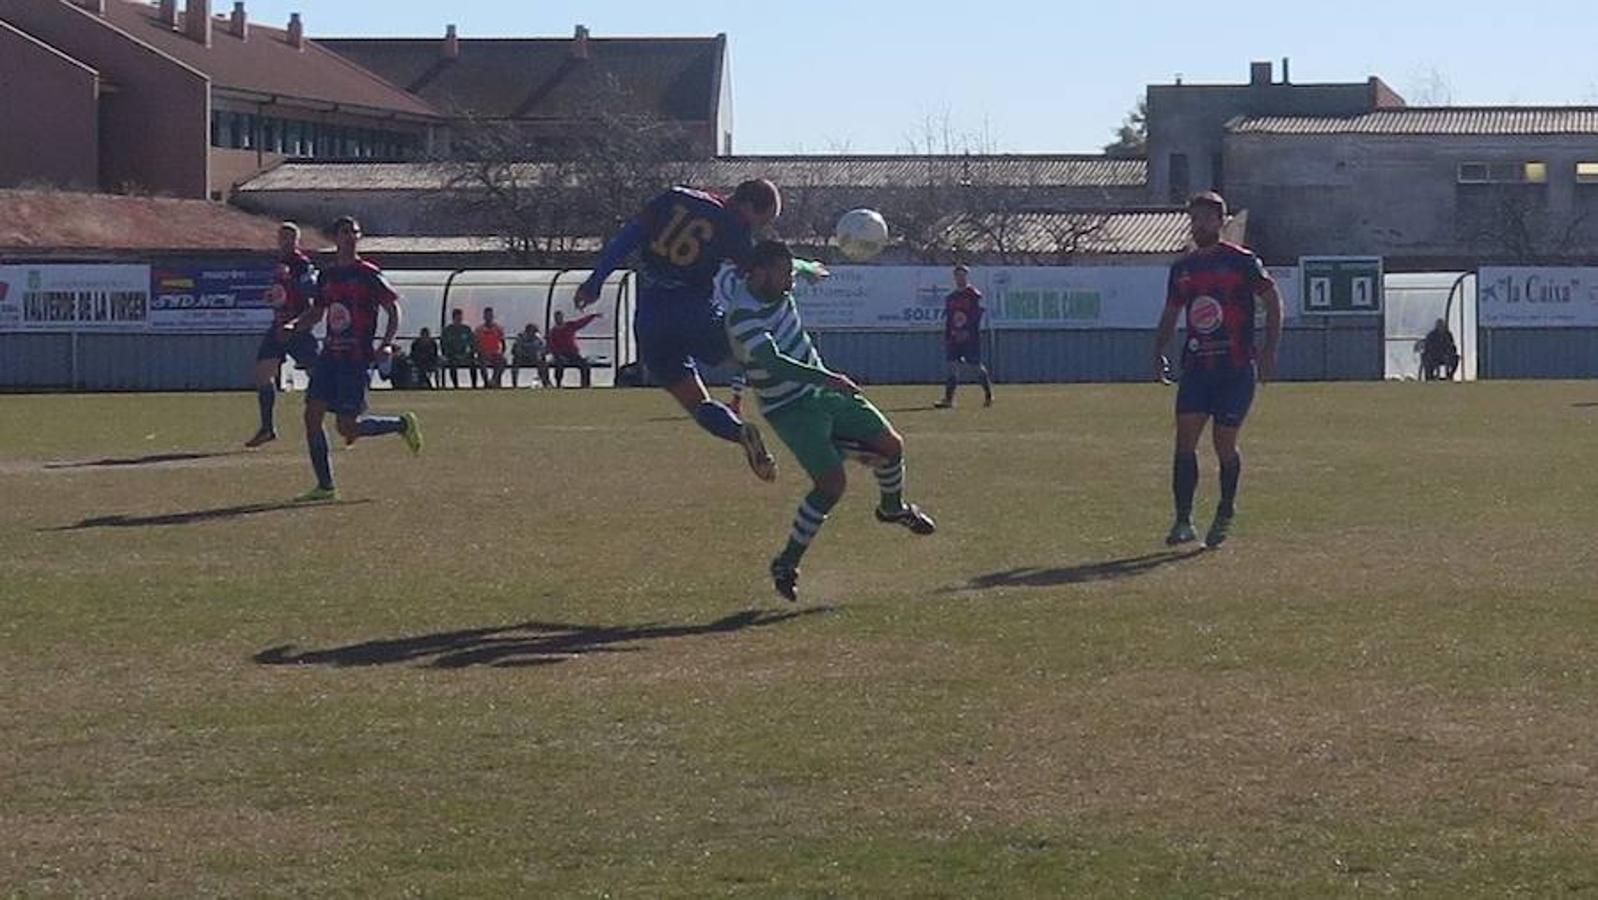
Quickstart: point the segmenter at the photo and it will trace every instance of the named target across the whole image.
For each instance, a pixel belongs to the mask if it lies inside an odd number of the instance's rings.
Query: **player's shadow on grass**
[[[471,629],[386,640],[376,640],[329,649],[294,652],[293,645],[284,645],[257,652],[252,659],[261,665],[320,665],[340,668],[415,663],[424,667],[450,669],[477,666],[508,667],[548,665],[591,653],[623,653],[640,651],[642,642],[735,632],[780,624],[802,617],[833,611],[833,607],[821,606],[780,612],[750,609],[703,624],[668,625],[656,623],[605,626],[533,621],[509,626]]]
[[[1598,401],[1583,401],[1581,402],[1575,402],[1570,405],[1574,408],[1591,408],[1598,407]]]
[[[95,460],[46,463],[43,468],[49,470],[108,467],[130,467],[202,460],[240,455],[245,451],[232,450],[215,452],[178,452],[146,455],[138,457],[106,458]]]
[[[37,529],[41,532],[55,532],[104,528],[148,527],[182,525],[236,518],[288,510],[310,510],[324,507],[358,505],[374,502],[369,499],[320,503],[298,503],[286,501],[251,504],[146,516],[112,515],[88,518],[72,525]]]
[[[1057,568],[1024,567],[975,577],[965,586],[948,590],[954,592],[1016,586],[1027,587],[1046,587],[1123,579],[1138,576],[1158,568],[1191,559],[1203,553],[1202,547],[1183,551],[1169,550],[1138,556]]]

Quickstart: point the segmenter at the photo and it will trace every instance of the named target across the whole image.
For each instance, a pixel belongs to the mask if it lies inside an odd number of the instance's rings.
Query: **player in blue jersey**
[[[416,416],[409,412],[396,416],[365,416],[369,371],[374,362],[382,366],[393,358],[395,337],[400,323],[399,298],[376,265],[358,257],[357,246],[362,230],[353,217],[342,217],[333,224],[338,254],[333,265],[320,272],[314,303],[293,325],[298,330],[307,330],[319,321],[326,321],[326,337],[310,378],[305,409],[305,423],[308,447],[318,485],[296,499],[301,502],[337,500],[324,424],[326,413],[334,412],[339,432],[350,445],[360,438],[394,433],[403,437],[413,454],[421,451],[422,438]],[[380,344],[374,348],[379,310],[386,313],[386,323]]]
[[[714,299],[714,279],[724,262],[741,260],[752,250],[755,236],[770,225],[781,212],[780,192],[772,182],[762,179],[742,182],[728,198],[680,186],[657,196],[608,244],[591,276],[577,291],[576,304],[580,310],[595,302],[605,279],[636,251],[639,257],[638,290],[634,328],[641,361],[702,428],[718,438],[743,445],[751,469],[764,481],[775,480],[776,463],[764,445],[759,429],[707,393],[696,364],[718,365],[730,359],[731,350],[723,323],[723,313]]]
[[[1186,331],[1176,406],[1176,443],[1172,479],[1176,518],[1166,542],[1173,546],[1196,540],[1191,512],[1199,476],[1197,447],[1207,423],[1214,419],[1213,442],[1220,469],[1221,498],[1203,546],[1217,548],[1227,539],[1233,519],[1242,463],[1237,442],[1254,397],[1256,382],[1273,378],[1282,328],[1282,303],[1276,285],[1260,259],[1251,251],[1220,239],[1227,212],[1225,200],[1216,192],[1195,195],[1189,203],[1190,229],[1197,248],[1171,266],[1166,305],[1158,326],[1154,350],[1156,376],[1165,381],[1168,367],[1163,351],[1175,335],[1177,320],[1185,315]],[[1263,347],[1255,348],[1256,298],[1265,303],[1267,332]]]
[[[276,439],[275,408],[277,381],[285,357],[292,357],[301,368],[311,368],[316,356],[316,341],[309,331],[296,331],[291,326],[308,307],[315,289],[316,269],[299,245],[300,229],[294,222],[282,222],[278,232],[279,259],[273,283],[268,289],[267,298],[273,310],[273,323],[259,345],[256,359],[255,378],[260,418],[259,430],[246,443],[246,447],[257,447]]]

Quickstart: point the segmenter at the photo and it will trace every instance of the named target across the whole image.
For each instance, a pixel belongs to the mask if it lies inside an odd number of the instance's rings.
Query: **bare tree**
[[[1519,264],[1530,264],[1571,260],[1585,253],[1590,243],[1590,215],[1582,209],[1565,215],[1548,210],[1542,185],[1524,184],[1488,184],[1463,187],[1458,220],[1460,235],[1478,256],[1491,260]]]
[[[507,251],[522,264],[551,265],[563,255],[592,249],[594,241],[610,238],[653,195],[681,178],[687,167],[676,127],[647,115],[618,112],[628,106],[600,98],[590,121],[560,136],[530,130],[516,122],[467,119],[457,138],[451,160],[443,163],[447,176],[444,203],[487,226],[504,239]]]
[[[1452,83],[1446,74],[1435,66],[1413,71],[1405,90],[1405,94],[1411,103],[1418,106],[1448,106],[1454,102],[1454,93]]]

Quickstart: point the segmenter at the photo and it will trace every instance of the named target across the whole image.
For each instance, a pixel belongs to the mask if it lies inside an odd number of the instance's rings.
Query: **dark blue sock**
[[[1239,453],[1231,459],[1222,461],[1220,467],[1221,500],[1218,509],[1219,514],[1228,517],[1235,515],[1235,501],[1241,474],[1242,460]]]
[[[705,430],[717,437],[730,442],[739,442],[743,423],[739,417],[727,406],[715,400],[706,400],[697,407],[694,416],[695,421]]]
[[[1199,476],[1197,453],[1176,453],[1173,462],[1173,491],[1177,518],[1184,521],[1190,520]]]
[[[328,442],[324,431],[318,429],[308,434],[308,444],[312,465],[318,482],[318,486],[324,489],[332,489],[334,486]]]
[[[264,432],[275,432],[274,412],[276,395],[276,388],[271,385],[257,387],[257,393],[260,415],[260,430]]]
[[[357,420],[360,436],[367,437],[402,433],[405,429],[405,424],[402,418],[395,416],[364,416]]]

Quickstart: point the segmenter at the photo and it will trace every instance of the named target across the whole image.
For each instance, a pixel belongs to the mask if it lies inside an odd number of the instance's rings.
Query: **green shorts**
[[[792,402],[766,415],[768,423],[810,476],[816,478],[836,470],[842,466],[844,458],[834,442],[837,437],[859,441],[870,441],[891,430],[890,424],[880,411],[864,396],[853,396],[829,390],[823,390]]]

